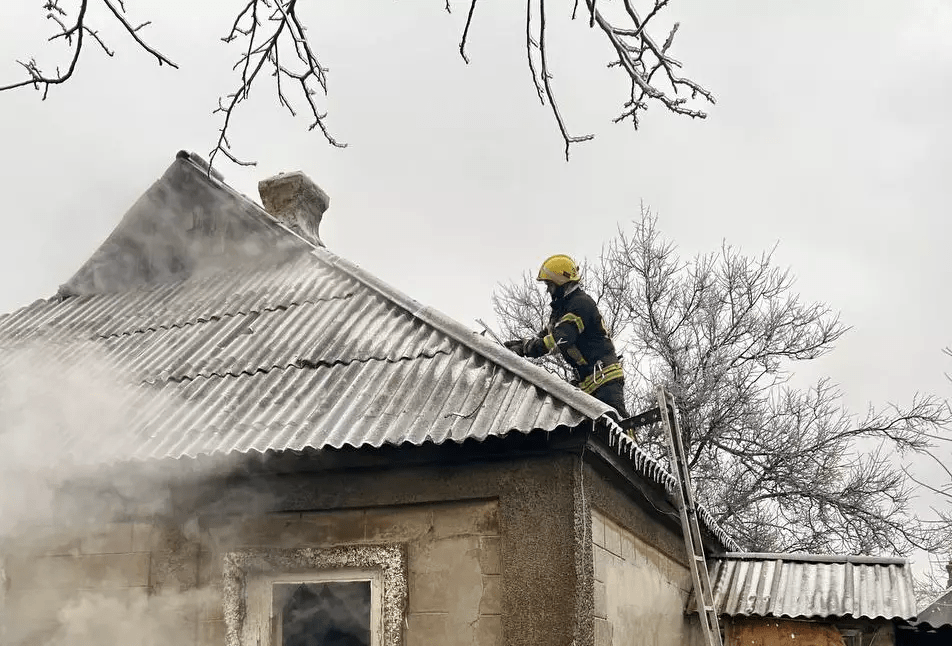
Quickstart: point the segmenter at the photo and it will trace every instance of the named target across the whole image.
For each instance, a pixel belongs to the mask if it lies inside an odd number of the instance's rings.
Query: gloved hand
[[[523,340],[519,339],[517,340],[513,340],[505,342],[505,347],[512,351],[516,354],[521,357],[525,357],[525,344]]]

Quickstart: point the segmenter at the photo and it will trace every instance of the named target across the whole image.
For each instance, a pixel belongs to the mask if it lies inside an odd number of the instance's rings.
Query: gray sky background
[[[337,150],[278,107],[271,87],[262,84],[235,119],[231,140],[238,153],[260,163],[251,169],[220,163],[228,183],[257,200],[256,181],[283,170],[303,170],[329,193],[333,202],[321,229],[326,245],[415,297],[474,327],[476,317],[492,320],[490,296],[495,284],[517,278],[553,252],[592,257],[617,226],[637,216],[641,200],[660,215],[660,226],[686,256],[715,249],[725,240],[755,254],[779,242],[775,259],[795,272],[803,297],[829,302],[853,328],[834,353],[800,373],[805,380],[826,374],[842,385],[851,408],[864,409],[867,403],[906,402],[919,390],[949,396],[952,361],[940,351],[952,342],[952,306],[946,294],[952,127],[952,1],[677,0],[667,14],[682,25],[672,53],[685,63],[685,73],[714,91],[718,100],[706,121],[692,121],[652,107],[639,131],[611,123],[628,91],[621,73],[606,68],[611,48],[584,20],[569,21],[572,2],[548,4],[550,63],[563,114],[573,134],[596,133],[595,141],[575,146],[568,164],[551,113],[537,101],[525,63],[523,5],[506,0],[480,0],[473,23],[466,66],[456,51],[467,5],[457,2],[448,16],[441,0],[325,0],[303,9],[318,55],[329,69],[328,126],[350,148]],[[0,147],[5,153],[2,182],[6,216],[0,246],[0,312],[52,294],[106,237],[135,199],[163,172],[181,147],[208,156],[220,121],[212,112],[219,96],[232,90],[237,77],[227,73],[239,51],[220,42],[241,2],[168,1],[129,4],[134,20],[153,20],[143,35],[182,69],[158,68],[97,5],[91,15],[117,56],[110,60],[91,42],[71,82],[53,90],[45,103],[31,90],[0,94]],[[0,84],[21,77],[14,60],[35,53],[41,62],[66,62],[63,46],[44,43],[51,29],[36,1],[6,0],[0,9]]]

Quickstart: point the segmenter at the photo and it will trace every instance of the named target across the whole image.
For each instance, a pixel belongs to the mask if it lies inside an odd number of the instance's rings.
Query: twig
[[[227,138],[226,133],[228,122],[227,115],[225,124],[221,130],[221,135],[220,140],[224,145],[219,147],[215,152],[219,151],[235,164],[248,167],[257,165],[257,161],[247,161],[241,160],[234,156],[230,151],[230,147],[231,145]],[[209,162],[208,170],[210,176],[211,171],[211,165]]]
[[[82,26],[78,23],[72,28],[67,28],[66,24],[63,22],[59,15],[55,13],[49,13],[46,18],[52,20],[58,24],[62,31],[57,34],[55,34],[48,39],[49,43],[61,37],[64,37],[68,43],[71,43],[72,34]]]
[[[466,64],[469,64],[469,60],[465,53],[465,47],[477,0],[471,0],[469,9],[464,29],[459,46],[459,52]]]
[[[579,136],[569,136],[558,107],[550,81],[551,75],[548,71],[545,42],[545,31],[546,27],[545,16],[545,0],[539,0],[539,45],[541,64],[541,73],[546,96],[556,120],[565,145],[564,154],[568,162],[571,144],[594,139],[594,134]]]
[[[609,67],[619,67],[625,70],[631,81],[630,99],[624,103],[621,114],[612,121],[616,123],[630,118],[635,128],[639,126],[639,113],[648,109],[650,100],[661,102],[669,111],[694,118],[707,118],[705,112],[687,105],[688,98],[678,96],[683,88],[688,90],[692,99],[699,96],[711,104],[715,102],[712,94],[693,80],[677,75],[674,70],[682,65],[668,54],[679,25],[675,23],[663,45],[659,47],[647,30],[648,24],[671,0],[657,0],[643,20],[633,6],[631,0],[622,0],[631,27],[618,26],[608,21],[597,8],[595,0],[586,0],[590,27],[598,26],[616,51],[617,59],[609,63]],[[545,0],[539,0],[539,18],[538,39],[533,39],[532,0],[528,0],[526,10],[526,55],[531,77],[542,105],[548,100],[565,144],[565,155],[567,160],[571,144],[592,139],[594,135],[570,136],[554,96],[545,48]],[[671,97],[653,83],[658,70],[663,71],[675,96]],[[540,51],[542,84],[540,85],[533,55],[533,46]],[[572,19],[577,17],[578,3],[573,4]],[[655,62],[648,64],[646,55],[652,56]]]
[[[68,37],[67,32],[76,34],[76,42],[67,72],[62,75],[57,69],[57,75],[53,77],[44,76],[33,58],[29,62],[17,61],[27,72],[31,78],[0,87],[0,91],[10,90],[31,85],[38,90],[43,84],[43,101],[47,97],[50,86],[64,83],[72,76],[75,71],[81,50],[85,31],[83,27],[89,0],[81,0],[75,25],[69,30],[65,30],[63,35]],[[51,11],[55,11],[61,15],[66,15],[56,2],[49,2],[43,7]],[[58,19],[57,23],[63,25]]]
[[[98,31],[94,31],[88,27],[84,25],[83,28],[89,35],[93,37],[95,41],[99,44],[105,53],[110,57],[114,57],[114,51],[110,50],[107,46],[99,36]]]
[[[501,345],[505,345],[505,344],[489,325],[485,323],[482,319],[477,318],[476,322],[483,327],[485,331],[489,333],[495,341]]]
[[[910,473],[906,466],[902,466],[901,469],[910,480],[936,494],[952,499],[952,492],[945,490],[941,490],[918,479]]]
[[[178,66],[165,56],[150,46],[141,39],[138,33],[140,29],[150,23],[144,23],[138,27],[134,27],[128,22],[123,14],[114,6],[110,0],[102,0],[116,18],[139,45],[143,49],[154,56],[160,66],[166,64],[178,70]]]
[[[533,0],[526,0],[526,48],[528,65],[531,77],[539,99],[541,104],[545,106],[545,100],[542,87],[540,85],[532,54],[532,46],[538,47],[537,42],[532,38],[531,25],[531,8]]]

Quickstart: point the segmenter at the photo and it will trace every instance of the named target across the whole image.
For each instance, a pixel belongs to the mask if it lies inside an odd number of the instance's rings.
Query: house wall
[[[29,536],[3,546],[5,590],[1,615],[3,621],[2,644],[44,644],[57,630],[61,621],[73,621],[77,630],[93,612],[92,605],[102,608],[124,608],[146,598],[152,578],[160,579],[151,572],[153,563],[147,539],[147,526],[133,523],[106,523],[95,527],[75,528],[70,531],[60,528],[35,528]]]
[[[591,566],[582,547],[588,521],[577,513],[578,456],[561,454],[473,464],[433,464],[252,478],[174,489],[171,513],[148,522],[110,523],[91,533],[60,530],[48,545],[34,532],[15,545],[8,542],[0,548],[7,557],[7,617],[6,644],[44,643],[51,633],[140,635],[147,630],[163,638],[157,643],[224,644],[225,623],[222,611],[222,564],[226,553],[248,547],[275,548],[401,543],[407,547],[408,591],[404,644],[559,645],[591,646],[594,642],[591,618]],[[87,644],[81,637],[65,644]]]
[[[612,644],[643,644],[647,645],[688,644],[695,638],[695,629],[683,612],[688,594],[691,588],[691,575],[686,567],[666,556],[598,511],[592,510],[592,534],[595,582],[594,587],[595,646],[608,646]]]
[[[591,521],[591,561],[593,565],[593,585],[595,646],[634,644],[649,646],[701,645],[705,644],[696,615],[686,615],[684,610],[692,585],[681,536],[648,516],[644,508],[635,504],[594,469],[586,469],[584,476]]]
[[[659,521],[647,502],[639,503],[616,482],[609,482],[573,451],[464,461],[451,451],[427,456],[419,463],[396,466],[392,455],[379,460],[380,466],[329,468],[315,463],[315,472],[248,476],[173,488],[165,514],[136,522],[112,523],[94,532],[57,536],[55,548],[42,548],[35,533],[13,550],[0,546],[8,555],[8,616],[19,616],[12,637],[34,634],[36,644],[53,629],[139,634],[147,630],[171,642],[204,646],[225,644],[222,574],[225,555],[238,550],[388,544],[404,544],[408,568],[404,644],[481,644],[593,646],[607,644],[700,644],[696,620],[683,615],[688,579],[680,534]]]

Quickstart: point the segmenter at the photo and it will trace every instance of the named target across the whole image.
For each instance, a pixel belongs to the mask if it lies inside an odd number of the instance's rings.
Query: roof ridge
[[[629,458],[636,470],[664,486],[667,494],[673,496],[675,487],[673,477],[667,469],[644,451],[627,435],[610,415],[614,409],[577,389],[544,369],[518,357],[498,344],[489,341],[436,309],[422,304],[381,279],[324,247],[315,246],[312,255],[349,275],[409,312],[413,316],[460,343],[476,354],[505,369],[571,406],[590,419],[600,421],[609,431],[609,442],[621,454],[624,443]],[[707,527],[726,548],[739,549],[739,545],[717,522],[707,508],[698,504],[699,514]]]
[[[932,606],[943,600],[943,598],[949,595],[952,595],[952,586],[945,588],[938,593],[930,597],[931,601],[928,601],[924,606],[922,611],[923,613],[927,610]]]

